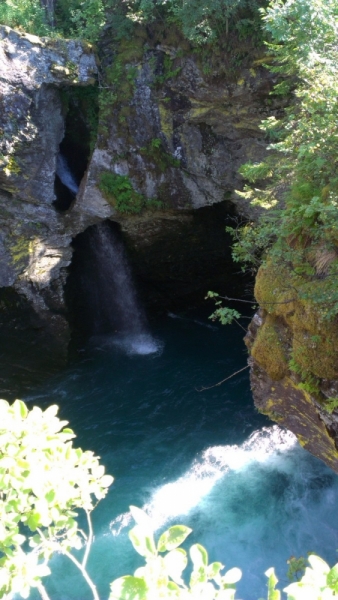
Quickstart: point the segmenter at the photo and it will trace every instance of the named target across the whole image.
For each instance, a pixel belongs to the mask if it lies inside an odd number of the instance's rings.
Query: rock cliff
[[[46,330],[65,348],[69,332],[65,309],[64,286],[72,254],[72,240],[90,226],[104,219],[120,222],[139,279],[155,288],[162,272],[173,272],[179,262],[182,282],[190,268],[189,283],[177,284],[172,276],[172,288],[177,288],[177,294],[187,297],[203,287],[204,294],[207,290],[196,267],[205,264],[203,276],[211,269],[230,270],[230,252],[225,250],[219,235],[208,236],[204,255],[195,231],[200,231],[202,220],[223,229],[230,202],[234,200],[233,190],[242,185],[236,168],[249,157],[262,155],[266,148],[258,126],[261,118],[273,109],[268,94],[272,86],[271,76],[252,58],[229,74],[215,68],[212,77],[203,74],[201,62],[180,40],[156,39],[140,27],[131,43],[125,40],[116,49],[109,39],[102,42],[101,61],[105,80],[100,74],[101,94],[98,141],[76,198],[67,204],[57,199],[56,169],[58,156],[69,138],[78,136],[77,147],[81,149],[83,131],[72,131],[76,119],[71,120],[65,96],[74,87],[94,86],[97,69],[91,46],[70,40],[42,39],[0,27],[1,112],[0,121],[1,135],[0,210],[1,225],[0,250],[1,255],[0,286],[4,306],[10,306],[13,298],[7,291],[16,290],[18,302],[31,309],[35,326]],[[127,188],[127,207],[121,202],[119,184],[121,180]],[[164,282],[156,301],[172,295]],[[222,204],[221,212],[198,213],[215,204]],[[102,186],[103,175],[109,185]],[[108,188],[112,181],[115,187],[112,191]],[[245,209],[239,204],[239,214]],[[190,241],[179,245],[181,239]]]
[[[50,335],[50,341],[60,342],[60,348],[66,348],[68,336],[68,326],[64,316],[63,284],[66,276],[65,270],[71,259],[70,241],[83,225],[56,210],[54,204],[55,198],[54,187],[57,158],[65,130],[65,116],[62,103],[61,90],[73,86],[83,86],[94,85],[97,69],[94,55],[90,47],[79,42],[42,38],[20,33],[7,27],[0,27],[0,148],[0,285],[3,311],[19,303],[24,304],[31,316],[37,329],[44,328]]]
[[[298,296],[297,289],[305,283],[300,275],[293,274],[285,268],[277,268],[268,263],[260,268],[256,278],[255,295],[262,308],[255,316],[250,326],[246,341],[250,354],[252,391],[257,409],[296,434],[302,446],[321,459],[338,473],[338,324],[337,319],[326,320],[320,313],[320,304],[316,305],[313,301]],[[325,283],[325,277],[322,273],[317,280],[311,282],[312,292],[317,288],[318,292]]]

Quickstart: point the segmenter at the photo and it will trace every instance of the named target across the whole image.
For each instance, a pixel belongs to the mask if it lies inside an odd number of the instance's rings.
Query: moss
[[[333,328],[332,325],[330,331],[324,331],[319,326],[312,336],[308,329],[293,328],[293,355],[295,360],[300,366],[304,372],[311,372],[316,378],[338,379],[338,364],[337,360],[338,354],[338,341],[337,328]]]
[[[256,277],[254,294],[259,304],[271,314],[287,318],[294,313],[295,307],[295,293],[294,289],[295,281],[290,279],[290,274],[284,269],[280,267],[278,268],[270,263],[268,263],[259,269]]]
[[[33,245],[31,240],[24,236],[19,236],[21,237],[17,237],[14,243],[10,245],[9,250],[12,260],[13,265],[17,271],[28,266],[33,249]]]
[[[273,319],[272,317],[268,316],[264,324],[259,329],[255,340],[251,350],[251,354],[255,360],[268,374],[273,380],[281,380],[286,374],[288,369],[288,365],[283,346]]]
[[[140,154],[144,156],[150,160],[157,168],[161,173],[165,172],[168,168],[180,166],[180,160],[176,158],[167,152],[164,147],[162,140],[159,138],[153,138],[148,144],[140,149]]]
[[[173,121],[172,112],[165,107],[163,103],[159,103],[159,112],[160,116],[161,128],[162,131],[168,141],[171,140],[173,133]]]
[[[338,379],[338,318],[329,320],[322,317],[320,304],[314,304],[311,300],[299,296],[297,289],[304,289],[304,279],[282,267],[277,267],[269,263],[259,269],[256,279],[255,290],[255,296],[259,304],[268,312],[267,324],[281,317],[289,330],[290,340],[290,347],[294,361],[299,367],[298,372],[302,380],[301,385],[312,385],[311,381],[316,378]],[[257,356],[257,361],[271,376],[271,365],[269,371],[268,356],[264,362]],[[322,280],[315,280],[308,283],[312,290],[316,287],[320,288],[323,284]],[[316,390],[311,388],[311,392],[315,394]],[[262,330],[266,327],[264,323]],[[263,335],[259,333],[258,338]]]
[[[139,35],[130,39],[126,38],[121,41],[118,48],[118,56],[123,64],[133,63],[141,60],[143,56],[145,39],[143,36]]]
[[[18,174],[21,172],[21,169],[13,155],[11,155],[8,160],[5,168],[4,169],[5,174],[8,176]]]

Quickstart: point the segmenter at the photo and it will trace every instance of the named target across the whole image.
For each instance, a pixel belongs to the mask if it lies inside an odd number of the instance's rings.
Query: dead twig
[[[207,387],[203,387],[199,389],[195,388],[197,392],[200,392],[214,388],[221,385],[222,384],[236,375],[249,368],[250,368],[250,365],[248,365],[243,368],[237,371],[221,381],[211,386]]]

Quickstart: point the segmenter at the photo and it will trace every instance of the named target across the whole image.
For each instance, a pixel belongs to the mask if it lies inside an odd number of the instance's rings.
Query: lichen
[[[161,130],[165,136],[168,141],[170,141],[172,137],[173,133],[173,121],[172,112],[165,107],[163,103],[159,103],[159,110],[161,126]]]

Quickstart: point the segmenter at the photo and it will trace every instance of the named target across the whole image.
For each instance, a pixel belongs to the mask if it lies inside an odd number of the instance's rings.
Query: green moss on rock
[[[288,368],[288,364],[280,337],[273,317],[268,315],[264,323],[259,329],[251,350],[251,354],[255,360],[268,374],[273,380],[280,380],[286,375]]]

